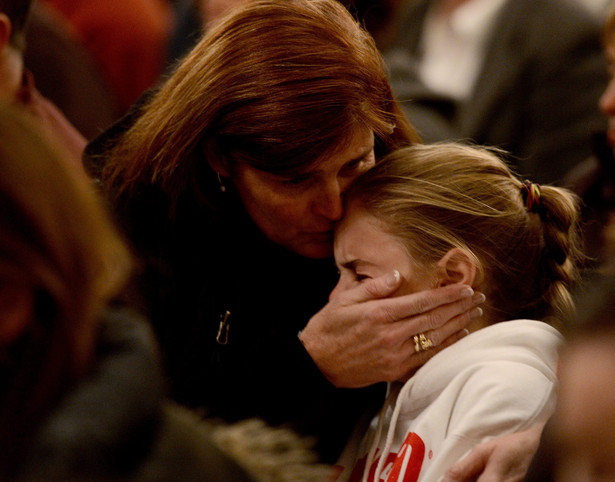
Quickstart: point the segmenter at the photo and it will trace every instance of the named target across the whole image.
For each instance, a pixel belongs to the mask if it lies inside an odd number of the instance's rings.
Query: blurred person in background
[[[615,377],[615,276],[611,273],[599,279],[595,279],[579,298],[577,316],[574,324],[565,331],[566,343],[561,353],[559,373],[560,385],[555,413],[544,431],[540,445],[524,482],[609,482],[615,479],[615,391],[613,381]]]
[[[425,141],[461,139],[499,147],[511,153],[509,162],[518,173],[540,183],[560,182],[566,173],[591,153],[591,134],[604,128],[604,120],[594,107],[607,82],[600,42],[600,20],[576,0],[407,0],[402,7],[398,31],[394,44],[385,54],[390,69],[392,86],[405,111]]]
[[[191,50],[196,45],[202,34],[216,22],[233,8],[248,0],[177,0],[173,2],[176,16],[176,22],[171,36],[168,56],[169,68],[173,68],[176,62]]]
[[[102,74],[102,70],[85,48],[66,19],[41,0],[34,0],[26,27],[25,51],[23,55],[25,67],[35,76],[37,88],[43,95],[54,103],[86,139],[92,139],[121,116],[118,103]]]
[[[172,9],[167,0],[106,0],[102,1],[82,0],[40,0],[51,6],[66,19],[101,70],[109,88],[116,98],[122,115],[135,102],[144,91],[156,85],[165,67],[170,36],[174,20]]]
[[[0,0],[0,100],[11,103],[26,112],[45,132],[52,141],[71,159],[75,169],[82,172],[80,158],[87,142],[84,136],[70,123],[59,109],[36,89],[33,76],[25,67],[23,58],[26,36],[26,26],[33,0]]]
[[[605,276],[609,276],[615,273],[615,111],[615,3],[611,2],[604,19],[603,33],[602,37],[604,54],[610,79],[597,104],[600,112],[606,118],[607,124],[606,128],[592,136],[594,154],[569,171],[563,182],[583,199],[583,213],[586,244],[586,252],[589,257],[589,262],[586,269],[586,276],[593,280]]]
[[[2,387],[0,401],[0,476],[3,480],[73,480],[83,478],[97,480],[130,476],[138,480],[168,480],[178,474],[192,476],[212,470],[215,449],[204,433],[192,428],[195,420],[163,407],[164,386],[154,339],[146,323],[128,309],[115,309],[110,302],[124,285],[132,265],[129,253],[116,233],[106,212],[91,188],[25,113],[2,103],[0,107],[0,368]],[[236,468],[219,453],[221,474]]]
[[[158,347],[148,322],[133,311],[114,302],[131,272],[133,261],[98,196],[23,112],[0,102],[0,385],[0,480],[119,480],[152,481],[185,480],[250,482],[325,481],[330,469],[317,463],[308,443],[289,431],[273,430],[255,419],[236,426],[201,421],[196,415],[167,401]]]

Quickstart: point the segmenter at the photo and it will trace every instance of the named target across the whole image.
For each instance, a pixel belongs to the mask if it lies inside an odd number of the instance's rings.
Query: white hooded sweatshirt
[[[450,467],[476,445],[496,437],[526,429],[536,422],[545,420],[554,412],[558,350],[564,340],[558,331],[546,323],[529,320],[515,320],[495,324],[472,333],[434,356],[407,383],[391,383],[386,403],[367,429],[349,443],[338,463],[341,473],[339,480],[379,482],[379,481],[430,482],[439,480]]]

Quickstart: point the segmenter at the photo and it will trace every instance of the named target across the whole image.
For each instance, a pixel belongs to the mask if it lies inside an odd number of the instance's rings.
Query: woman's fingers
[[[372,301],[369,305],[365,304],[365,309],[373,323],[387,324],[402,339],[408,339],[417,334],[429,332],[433,334],[431,338],[435,345],[439,345],[442,341],[456,332],[466,328],[469,323],[482,315],[482,309],[477,309],[485,300],[485,296],[481,293],[469,292],[460,285],[453,288],[445,287],[398,297]],[[423,311],[422,307],[429,306],[434,306],[427,311]],[[417,306],[421,306],[421,311],[417,311]]]
[[[337,296],[312,318],[299,337],[309,354],[326,377],[337,387],[359,387],[378,382],[402,379],[425,362],[446,343],[451,343],[464,334],[463,330],[473,318],[480,315],[480,310],[472,309],[485,300],[483,294],[475,294],[469,286],[453,285],[396,297],[386,297],[398,288],[400,280],[397,273],[365,282]],[[424,341],[421,349],[416,351],[414,337],[423,333],[431,343]]]
[[[377,322],[385,322],[410,321],[409,328],[414,334],[437,329],[456,316],[469,311],[474,307],[473,299],[474,291],[469,287],[462,285],[449,285],[449,286],[377,301],[378,308],[373,310],[373,319]]]
[[[485,296],[481,293],[475,293],[471,298],[462,300],[446,305],[437,308],[431,312],[404,320],[400,320],[396,323],[404,327],[401,335],[411,340],[416,335],[422,333],[427,336],[434,346],[439,346],[448,338],[457,333],[462,331],[474,320],[481,317],[483,312],[479,305],[485,301]]]
[[[451,303],[462,299],[471,297],[474,293],[471,287],[461,284],[452,284],[447,286],[423,291],[400,297],[390,298],[392,302],[389,306],[390,318],[399,319],[415,314],[425,313],[443,304]],[[340,302],[347,305],[384,298],[392,294],[400,286],[401,280],[400,273],[396,270],[388,274],[362,283],[358,286],[339,295]]]
[[[442,480],[448,482],[475,481],[479,482],[494,481],[506,481],[515,482],[524,480],[525,476],[540,442],[540,437],[544,424],[538,423],[523,431],[510,434],[479,444],[467,455],[452,466],[447,472]]]
[[[394,325],[399,328],[393,336],[402,341],[397,348],[391,347],[391,351],[397,358],[394,363],[390,363],[386,381],[404,381],[411,377],[417,369],[437,353],[470,333],[464,328],[469,323],[468,319],[480,316],[482,310],[475,309],[453,318],[442,327],[433,331],[414,333],[408,336],[408,329],[403,321],[390,325],[391,329]],[[421,343],[420,334],[426,336],[423,342],[431,345],[426,347]],[[484,296],[478,296],[477,300],[484,299]]]

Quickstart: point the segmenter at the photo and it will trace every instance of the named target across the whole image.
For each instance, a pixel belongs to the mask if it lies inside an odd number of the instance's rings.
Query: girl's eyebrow
[[[359,259],[355,259],[353,260],[347,261],[340,264],[340,267],[353,271],[355,270],[356,266],[359,261]]]
[[[369,266],[373,266],[375,264],[374,263],[364,260],[357,258],[347,261],[346,261],[340,264],[340,267],[343,268],[353,271],[356,271],[357,265],[362,264]]]

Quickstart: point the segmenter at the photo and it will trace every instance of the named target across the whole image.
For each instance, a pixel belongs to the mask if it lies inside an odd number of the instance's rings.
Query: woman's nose
[[[608,115],[615,115],[615,78],[610,80],[610,81],[606,89],[603,93],[599,100],[599,107],[602,112]]]
[[[343,193],[346,186],[340,184],[338,180],[327,184],[317,195],[317,197],[314,201],[313,213],[326,218],[331,221],[337,221],[341,219],[343,215]]]

